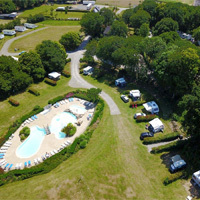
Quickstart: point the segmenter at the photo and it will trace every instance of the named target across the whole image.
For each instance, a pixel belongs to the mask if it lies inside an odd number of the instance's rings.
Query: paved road
[[[80,76],[79,71],[79,59],[83,57],[84,49],[85,46],[88,42],[90,38],[88,37],[86,37],[83,42],[77,50],[73,52],[69,52],[68,55],[69,58],[71,58],[71,73],[72,77],[69,83],[69,86],[76,88],[87,88],[87,89],[91,88],[95,88],[95,87],[86,81]],[[107,103],[110,109],[110,114],[113,115],[119,115],[120,113],[120,111],[118,107],[111,97],[103,91],[102,91],[100,95]]]
[[[5,43],[2,48],[0,52],[0,55],[13,56],[15,56],[19,54],[20,53],[9,53],[8,51],[9,47],[13,41],[14,42],[16,40],[26,36],[34,33],[45,29],[49,27],[45,27],[43,28],[39,28],[41,29],[34,30],[25,34],[15,37],[5,42]]]

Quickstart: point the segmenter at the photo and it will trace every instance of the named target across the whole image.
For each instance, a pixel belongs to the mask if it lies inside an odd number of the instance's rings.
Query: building
[[[159,108],[157,104],[153,101],[149,102],[148,102],[144,104],[143,105],[146,110],[147,111],[151,113],[151,114],[155,114],[159,113]]]
[[[53,73],[49,73],[48,76],[50,79],[55,80],[56,80],[56,81],[60,79],[61,74],[56,72],[51,72]]]
[[[24,23],[24,26],[27,28],[32,29],[37,27],[37,25],[28,23]]]
[[[11,36],[16,34],[15,30],[4,30],[2,31],[4,35],[8,35]]]
[[[157,118],[154,119],[149,122],[150,126],[148,128],[149,131],[155,133],[159,132],[163,132],[164,130],[164,126],[161,120]]]
[[[15,26],[15,31],[21,32],[25,32],[23,31],[28,30],[23,26]]]

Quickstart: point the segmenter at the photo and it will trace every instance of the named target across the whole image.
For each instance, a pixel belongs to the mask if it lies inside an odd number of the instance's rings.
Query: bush
[[[67,126],[62,129],[62,133],[63,131],[66,135],[66,136],[70,137],[74,135],[76,132],[76,127],[71,123],[70,122]]]
[[[158,136],[153,137],[149,138],[144,138],[143,144],[150,144],[162,142],[171,141],[177,139],[180,135],[180,133],[178,132],[173,132],[165,135],[161,134]]]
[[[20,138],[21,141],[25,140],[30,134],[30,128],[28,127],[24,127],[20,132],[19,134]]]
[[[19,106],[19,102],[11,98],[8,99],[10,100],[8,100],[11,105],[15,106]]]
[[[80,72],[78,73],[83,74],[83,69],[80,69]]]
[[[48,78],[44,78],[46,79],[44,81],[49,84],[53,86],[56,86],[57,84],[57,82]]]
[[[180,149],[184,147],[184,145],[186,145],[188,141],[189,140],[178,140],[180,141],[175,141],[168,144],[157,147],[152,148],[151,153],[155,154],[165,152],[167,151]]]
[[[94,65],[95,63],[95,61],[93,57],[91,56],[85,56],[79,60],[81,61],[79,62],[84,63],[84,62],[88,64],[86,65]]]
[[[145,101],[137,101],[133,102],[130,102],[130,106],[128,107],[132,107],[134,105],[141,106],[145,103],[147,102]]]
[[[126,90],[121,93],[124,95],[129,95],[130,91],[131,90]]]
[[[85,141],[84,139],[80,144],[80,148],[82,149],[86,147],[87,143],[86,139]]]
[[[48,101],[48,104],[54,104],[59,101],[63,100],[64,96],[59,96],[55,98]]]
[[[29,88],[28,92],[29,92],[35,95],[35,96],[39,96],[40,94],[37,90],[33,88]]]
[[[171,174],[167,177],[165,179],[163,182],[163,183],[165,186],[171,183],[177,181],[175,180],[181,179],[186,177],[186,173],[183,171],[181,171],[174,174]]]
[[[71,76],[70,73],[70,72],[63,70],[61,74],[66,77],[69,78]]]
[[[156,116],[158,115],[153,114],[152,115],[140,116],[139,115],[136,119],[136,122],[148,122],[158,117]]]
[[[29,17],[27,19],[27,23],[35,23],[44,21],[45,19],[44,15],[41,13],[40,14],[36,14],[32,16],[33,15],[29,15]]]
[[[71,58],[67,58],[69,59],[66,59],[66,63],[67,63],[71,62]]]

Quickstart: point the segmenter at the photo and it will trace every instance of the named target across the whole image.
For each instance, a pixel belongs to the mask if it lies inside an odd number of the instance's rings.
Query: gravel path
[[[94,86],[86,81],[80,76],[79,71],[79,59],[83,57],[84,49],[85,46],[88,42],[90,38],[89,36],[85,38],[83,42],[77,50],[73,52],[69,52],[68,55],[69,58],[71,58],[71,73],[72,77],[69,83],[69,86],[76,88],[87,88],[87,89],[91,88],[95,88]],[[110,114],[113,115],[119,115],[120,113],[120,111],[118,107],[111,97],[103,91],[102,91],[100,95],[107,103],[110,109]]]
[[[41,28],[27,33],[13,38],[5,42],[5,43],[2,48],[0,52],[0,55],[13,56],[19,55],[19,53],[9,53],[8,51],[9,47],[12,43],[13,42],[16,40],[26,36],[34,33],[45,29],[49,27],[43,27],[45,28]]]

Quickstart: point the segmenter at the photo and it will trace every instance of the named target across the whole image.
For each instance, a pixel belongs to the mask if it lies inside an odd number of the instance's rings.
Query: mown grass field
[[[193,5],[194,1],[195,0],[162,0],[160,1],[167,2],[179,2],[191,5]]]
[[[16,48],[19,49],[18,52],[25,51],[29,51],[35,49],[35,47],[39,44],[44,40],[48,40],[59,41],[62,35],[70,31],[76,31],[78,32],[80,28],[79,26],[49,26],[47,29],[37,32],[31,35],[26,36],[15,41],[11,44],[9,48],[9,52],[14,52],[15,47]]]
[[[79,26],[80,25],[80,21],[70,21],[56,20],[46,20],[37,24],[52,26]]]
[[[162,182],[169,173],[165,165],[163,165],[159,155],[152,155],[148,153],[146,148],[139,139],[140,133],[145,130],[144,123],[137,124],[133,119],[133,115],[136,110],[130,109],[128,105],[122,102],[119,92],[117,88],[112,88],[89,77],[83,77],[88,81],[96,86],[101,88],[113,98],[119,107],[122,115],[111,116],[108,106],[106,104],[103,117],[99,125],[96,129],[86,149],[80,151],[51,172],[43,175],[34,177],[30,179],[13,183],[0,187],[1,198],[6,199],[13,199],[17,197],[19,199],[140,199],[150,200],[157,199],[167,200],[171,199],[176,200],[184,199],[187,195],[182,185],[185,181],[178,181],[168,186],[164,186]],[[41,95],[37,97],[28,93],[20,94],[16,97],[22,104],[17,108],[10,106],[7,101],[0,103],[1,109],[0,120],[3,120],[1,124],[6,126],[19,117],[32,109],[36,104],[44,106],[49,99],[72,90],[67,85],[69,79],[62,78],[57,86],[53,87],[43,83],[33,86],[40,91]],[[166,131],[169,131],[170,127],[168,127]]]

